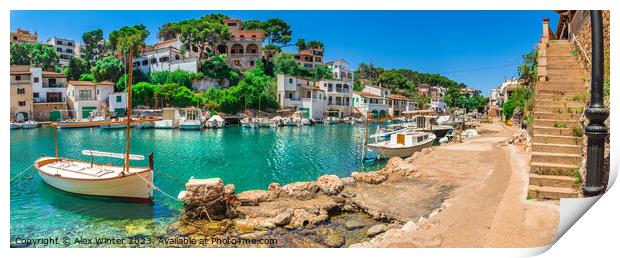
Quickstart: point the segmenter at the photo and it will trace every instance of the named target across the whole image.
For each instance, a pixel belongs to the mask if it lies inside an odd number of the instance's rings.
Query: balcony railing
[[[65,88],[65,84],[57,83],[55,84],[43,84],[42,88]]]

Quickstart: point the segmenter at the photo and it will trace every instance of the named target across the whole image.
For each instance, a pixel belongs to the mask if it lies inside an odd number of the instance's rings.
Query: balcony
[[[43,84],[42,87],[45,88],[65,88],[65,84],[57,83],[53,84]]]

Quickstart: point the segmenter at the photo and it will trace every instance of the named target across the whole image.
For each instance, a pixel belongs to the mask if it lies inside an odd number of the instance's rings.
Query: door
[[[49,120],[52,121],[60,121],[61,119],[61,112],[57,110],[53,111],[51,111],[49,116]]]
[[[85,119],[90,117],[91,113],[91,112],[96,110],[96,107],[83,107],[82,110],[82,118],[84,118]]]

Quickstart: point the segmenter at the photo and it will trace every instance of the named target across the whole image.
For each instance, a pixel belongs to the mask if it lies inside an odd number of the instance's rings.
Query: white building
[[[333,78],[337,80],[345,81],[349,82],[349,84],[353,85],[354,77],[354,72],[350,69],[349,68],[349,64],[346,60],[342,59],[338,59],[327,63],[326,64],[331,70],[333,74]]]
[[[128,105],[128,96],[127,92],[116,92],[109,94],[108,101],[108,112],[113,113],[117,116],[121,116],[126,115],[126,113]]]
[[[133,67],[139,69],[144,73],[166,71],[170,71],[181,70],[189,72],[198,72],[199,62],[198,58],[194,56],[190,56],[189,52],[182,54],[180,50],[182,43],[177,39],[170,40],[156,43],[152,48],[148,48],[138,57],[134,58]]]
[[[322,120],[325,116],[327,109],[327,96],[326,92],[316,85],[314,81],[282,74],[277,74],[277,94],[280,107],[284,109],[291,109],[297,111],[302,111],[307,114],[307,117],[314,120]]]
[[[412,111],[416,109],[416,105],[415,101],[405,96],[397,94],[390,94],[386,97],[388,100],[388,114],[391,116],[396,116],[394,117],[402,116],[404,111]]]
[[[347,81],[333,80],[322,80],[318,82],[319,88],[325,92],[327,96],[327,108],[329,116],[332,116],[340,118],[351,116],[352,112],[352,107],[351,102],[353,91],[353,85]]]
[[[69,60],[75,55],[75,50],[76,42],[73,40],[55,37],[53,37],[47,41],[47,44],[53,47],[60,56],[59,61],[60,66],[66,66],[69,64]]]
[[[353,92],[353,103],[354,112],[358,112],[364,115],[366,114],[370,114],[374,117],[386,117],[389,113],[389,106],[387,96],[390,95],[390,90],[386,88],[378,86],[366,85],[362,92]]]
[[[34,78],[33,87],[33,99],[34,103],[42,103],[61,102],[65,102],[66,90],[66,78],[64,74],[60,73],[43,71],[39,68],[31,68],[32,73]]]
[[[92,111],[102,111],[107,110],[109,97],[114,91],[114,83],[107,81],[97,83],[86,81],[69,81],[67,88],[67,106],[72,111],[74,118],[82,119],[86,119],[90,117]]]

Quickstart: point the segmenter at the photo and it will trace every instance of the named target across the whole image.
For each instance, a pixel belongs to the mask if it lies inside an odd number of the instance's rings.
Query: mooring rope
[[[158,187],[154,185],[155,184],[151,182],[145,178],[141,176],[139,172],[134,173],[137,175],[148,184],[152,186],[154,190],[156,190],[160,192],[165,195],[165,196],[170,198],[176,201],[182,201],[177,198],[171,195],[162,190]]]
[[[20,176],[26,172],[34,166],[34,163],[28,167],[10,179],[10,182],[12,182],[12,181]]]
[[[168,174],[161,172],[156,172],[159,174],[164,175],[164,176],[169,178],[182,184],[185,185],[185,182]]]

